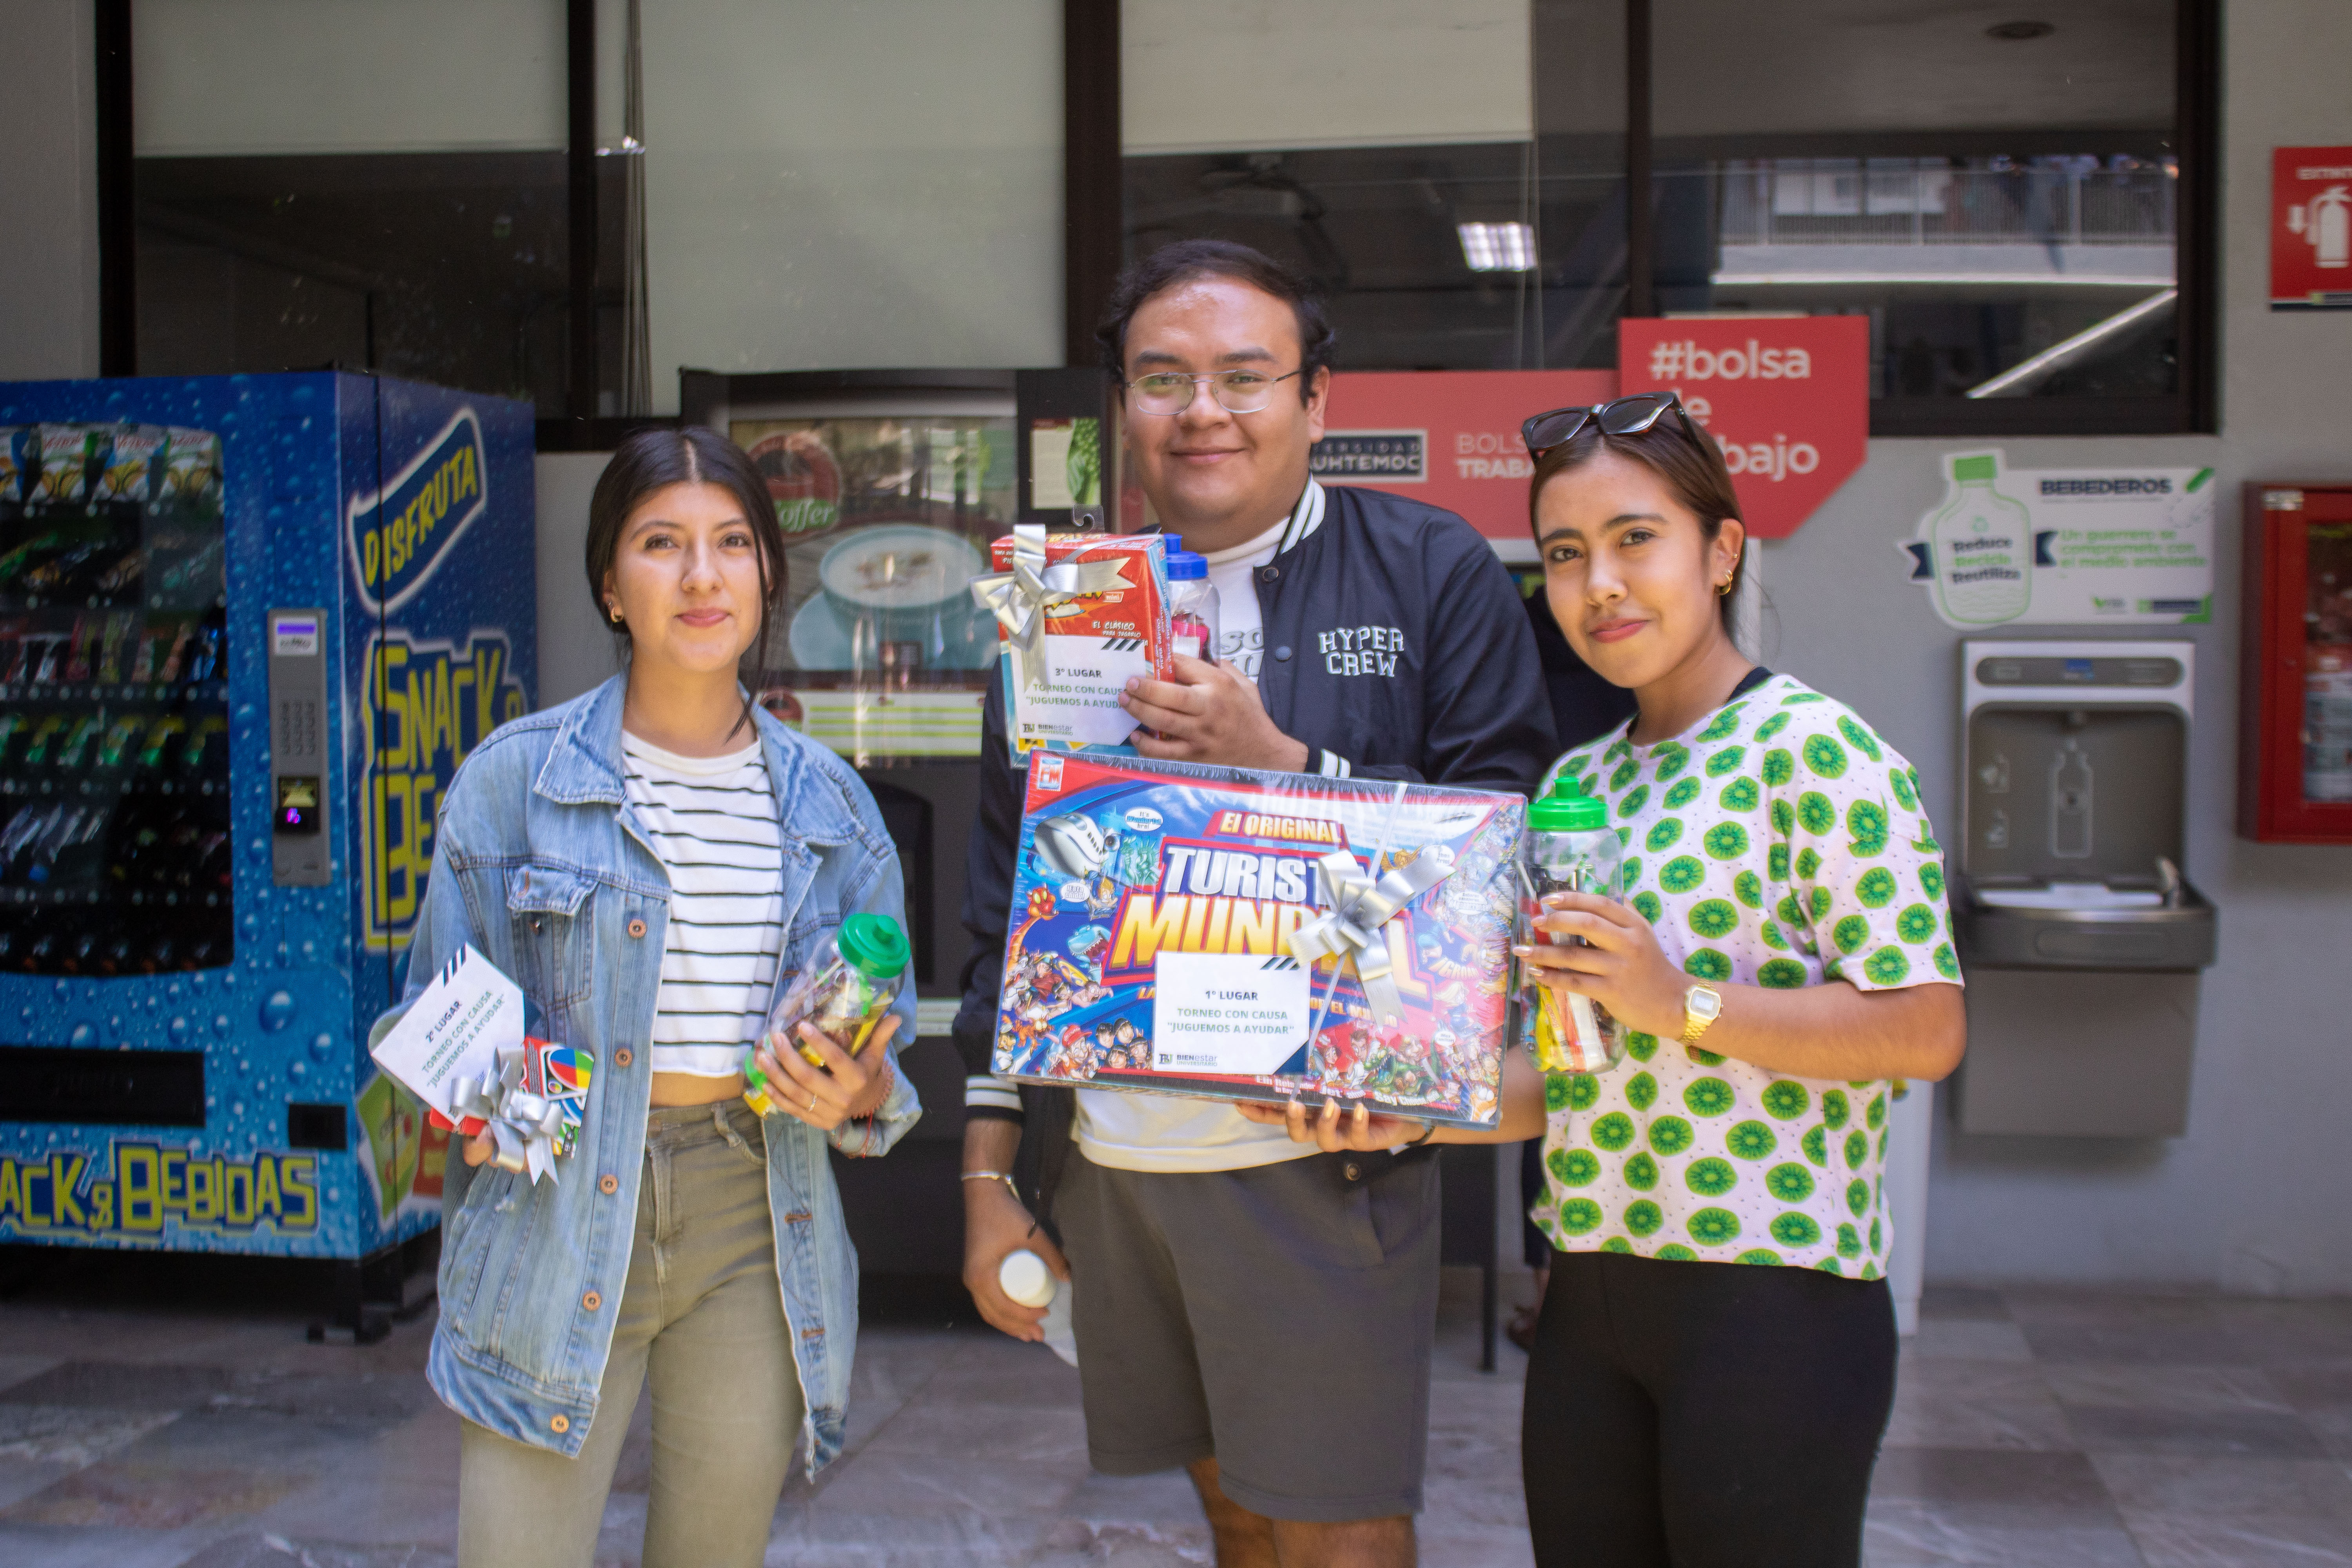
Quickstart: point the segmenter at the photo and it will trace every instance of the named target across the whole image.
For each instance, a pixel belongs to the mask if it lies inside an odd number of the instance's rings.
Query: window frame
[[[2176,237],[2179,384],[2175,393],[2156,396],[1871,400],[1871,436],[1963,437],[2213,433],[2217,428],[2220,0],[2176,0],[2174,139],[2179,168]],[[1082,162],[1074,153],[1069,161],[1071,363],[1080,363],[1081,328],[1103,296],[1097,258],[1085,270],[1078,264],[1081,233],[1090,235],[1088,257],[1118,256],[1125,241],[1117,168],[1104,189],[1099,150],[1118,145],[1121,130],[1116,89],[1084,98],[1078,77],[1116,83],[1120,68],[1115,4],[1101,5],[1109,20],[1097,23],[1083,54],[1070,33],[1066,123],[1069,147],[1090,149],[1085,185],[1075,175]],[[1651,0],[1625,0],[1625,172],[1628,189],[1648,183],[1654,202],[1632,204],[1627,216],[1625,316],[1653,316],[1658,281],[1654,220],[1657,183],[1651,106],[1655,72]],[[1066,0],[1066,16],[1094,8],[1085,0]]]
[[[1870,434],[1887,437],[2074,436],[2211,433],[2218,429],[2220,0],[2176,0],[2175,125],[2180,179],[2176,240],[2179,373],[2177,392],[2158,397],[1951,399],[1948,406],[1873,398]],[[1107,300],[1123,254],[1121,60],[1118,0],[1064,0],[1065,247],[1066,363],[1085,364],[1094,358],[1093,328]],[[566,0],[571,337],[565,416],[540,420],[541,450],[598,449],[636,421],[597,418],[595,378],[602,347],[595,287],[595,0]],[[130,0],[100,0],[94,5],[101,374],[135,374],[135,224]],[[1654,177],[1652,0],[1626,0],[1626,167],[1629,187]],[[1628,219],[1626,315],[1653,310],[1656,279],[1654,203],[1635,203]]]

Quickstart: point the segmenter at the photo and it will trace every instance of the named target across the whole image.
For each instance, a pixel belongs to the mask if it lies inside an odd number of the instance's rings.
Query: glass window
[[[1061,5],[1054,0],[996,0],[991,5],[943,5],[935,0],[864,0],[860,5],[780,5],[772,0],[700,0],[649,16],[643,33],[648,310],[654,413],[678,410],[677,365],[733,373],[910,366],[1012,367],[1057,363],[1063,336]]]
[[[568,336],[565,8],[561,0],[373,0],[362,5],[292,0],[139,0],[132,9],[138,373],[147,375],[347,366],[531,401],[549,416],[565,412]],[[620,207],[618,170],[604,201]]]
[[[132,424],[26,423],[0,426],[0,968],[54,974],[119,974],[226,965],[232,957],[223,447],[218,431]]]
[[[2184,377],[2210,377],[2210,366],[2184,363],[2183,240],[2201,231],[2183,207],[2183,157],[2194,156],[2176,98],[2176,0],[2049,0],[2015,23],[1946,8],[1875,9],[1811,0],[1762,7],[1738,0],[1519,0],[1449,8],[1307,0],[1220,0],[1180,13],[1132,5],[1124,9],[1126,253],[1197,234],[1242,240],[1287,260],[1328,289],[1348,369],[1612,367],[1618,320],[1633,309],[1665,315],[1863,314],[1872,321],[1874,427],[1885,431],[2171,429],[2184,423]],[[1647,26],[1647,110],[1632,93],[1633,24]],[[1650,167],[1648,212],[1628,211],[1628,169]]]
[[[1505,368],[1542,363],[1547,302],[1539,279],[1538,195],[1527,0],[1463,0],[1450,6],[1330,0],[1209,0],[1186,8],[1127,5],[1122,13],[1125,244],[1130,260],[1181,237],[1218,237],[1251,245],[1289,264],[1327,291],[1343,365],[1352,369]]]
[[[2175,406],[2181,377],[2177,285],[2180,159],[2174,89],[2174,0],[2053,0],[2032,8],[2033,20],[1987,26],[1981,13],[1923,8],[1866,13],[1815,1],[1766,8],[1727,0],[1679,0],[1654,8],[1654,59],[1658,306],[1662,313],[1849,313],[1871,318],[1877,423],[1939,419],[1937,409],[2007,400]]]
[[[1539,202],[1537,225],[1543,264],[1531,368],[1614,369],[1617,354],[1615,322],[1627,310],[1630,259],[1627,200],[1628,112],[1625,15],[1623,0],[1536,0],[1531,16]]]

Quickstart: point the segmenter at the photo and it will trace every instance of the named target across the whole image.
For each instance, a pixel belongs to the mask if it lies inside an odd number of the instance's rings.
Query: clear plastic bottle
[[[886,915],[857,911],[845,917],[835,936],[824,942],[770,1014],[764,1036],[787,1041],[815,1067],[824,1060],[797,1037],[797,1026],[806,1021],[857,1056],[895,1000],[903,982],[910,952],[905,932],[897,921]],[[746,1051],[744,1101],[763,1117],[782,1109],[766,1094],[767,1077],[756,1065],[755,1052]]]
[[[1046,1310],[1041,1324],[1045,1344],[1066,1363],[1076,1366],[1077,1358],[1070,1316],[1069,1292],[1035,1252],[1024,1248],[1009,1253],[1000,1265],[999,1282],[1006,1296],[1021,1305]]]
[[[1537,900],[1528,910],[1530,941],[1541,939],[1559,945],[1583,945],[1581,938],[1540,931],[1531,923],[1542,910],[1540,899],[1555,892],[1577,891],[1615,899],[1621,898],[1622,845],[1608,821],[1605,802],[1583,795],[1575,780],[1564,776],[1529,807],[1527,868]],[[1536,1061],[1547,1072],[1595,1073],[1616,1068],[1626,1055],[1628,1029],[1595,1000],[1538,986],[1535,1037]]]
[[[1193,552],[1171,549],[1167,555],[1167,572],[1171,587],[1171,631],[1174,653],[1215,662],[1221,632],[1219,597],[1209,579],[1205,557]]]

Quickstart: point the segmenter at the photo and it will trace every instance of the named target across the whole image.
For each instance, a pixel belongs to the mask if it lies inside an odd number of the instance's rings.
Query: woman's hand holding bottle
[[[771,1033],[753,1054],[754,1065],[765,1076],[768,1097],[777,1107],[819,1131],[830,1131],[845,1121],[873,1116],[887,1094],[892,1069],[887,1047],[898,1026],[898,1016],[891,1013],[877,1025],[854,1057],[845,1046],[803,1020],[793,1031],[800,1048],[780,1049],[781,1037]],[[824,1065],[812,1065],[803,1052],[814,1052]]]
[[[1541,899],[1545,913],[1534,923],[1548,933],[1582,938],[1584,945],[1545,943],[1515,946],[1514,950],[1529,978],[1559,993],[1591,997],[1633,1030],[1669,1038],[1680,1036],[1685,1025],[1685,994],[1694,981],[1664,954],[1649,922],[1635,910],[1614,900],[1586,893],[1557,891]]]

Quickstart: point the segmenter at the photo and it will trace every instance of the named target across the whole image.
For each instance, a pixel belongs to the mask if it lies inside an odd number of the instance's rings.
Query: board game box
[[[1496,1119],[1523,801],[1516,795],[1107,756],[1037,753],[1029,766],[993,1064],[1000,1073],[1024,1081],[1274,1102],[1333,1099],[1444,1123],[1492,1126]]]

